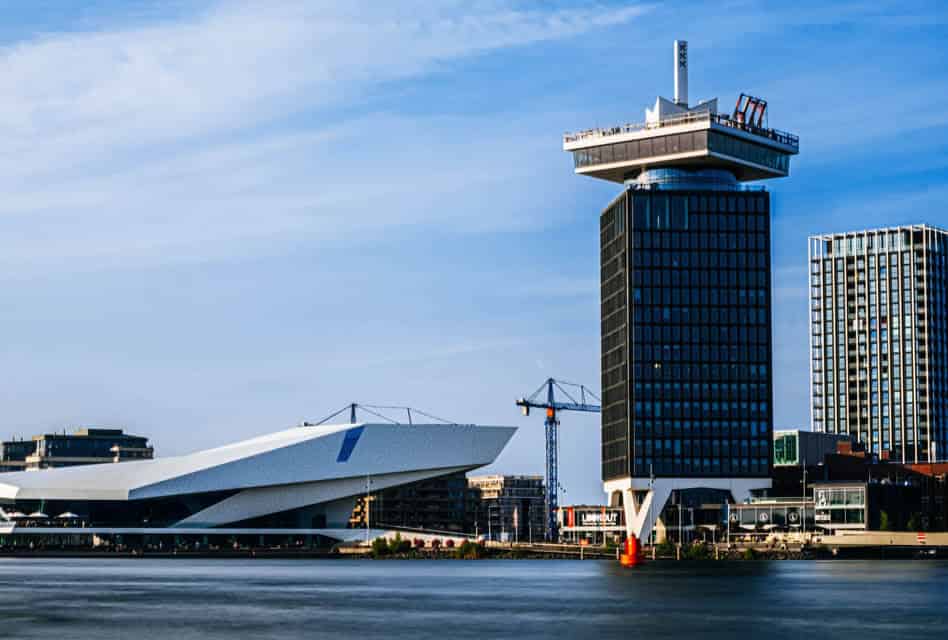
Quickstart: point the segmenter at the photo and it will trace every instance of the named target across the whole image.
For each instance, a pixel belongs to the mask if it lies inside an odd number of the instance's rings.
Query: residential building
[[[565,135],[563,149],[573,154],[575,172],[624,185],[622,191],[600,215],[601,271],[602,477],[611,506],[624,505],[628,533],[639,537],[650,531],[673,491],[714,488],[725,499],[743,500],[754,490],[770,487],[773,436],[770,195],[762,185],[748,186],[747,182],[788,176],[790,158],[800,150],[798,137],[766,126],[766,101],[741,94],[733,114],[719,113],[716,99],[689,105],[687,90],[687,42],[675,41],[675,100],[658,97],[653,109],[646,109],[645,122]]]
[[[480,491],[480,498],[477,508],[477,521],[478,533],[494,540],[509,541],[520,541],[539,540],[543,538],[546,524],[544,483],[542,475],[488,475],[468,477],[469,487]]]
[[[349,525],[358,528],[371,527],[389,529],[423,530],[433,532],[448,532],[475,533],[475,521],[480,493],[478,489],[470,487],[463,471],[447,475],[389,488],[360,497],[356,503]],[[372,512],[366,511],[367,504]]]
[[[948,232],[924,224],[810,237],[809,248],[812,427],[813,431],[848,435],[882,458],[911,464],[948,458],[948,274]]]

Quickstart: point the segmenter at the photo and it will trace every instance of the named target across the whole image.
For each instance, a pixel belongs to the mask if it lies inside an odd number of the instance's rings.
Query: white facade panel
[[[469,425],[402,425],[362,423],[295,428],[213,449],[182,456],[152,460],[0,474],[0,501],[13,502],[29,500],[90,502],[171,499],[180,496],[221,493],[224,497],[172,525],[183,527],[211,527],[363,495],[370,478],[372,491],[479,467],[492,463],[512,436],[516,428]]]

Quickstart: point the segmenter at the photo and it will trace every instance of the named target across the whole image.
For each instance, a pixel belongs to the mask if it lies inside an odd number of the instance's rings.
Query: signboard
[[[619,510],[603,511],[580,511],[577,513],[578,517],[578,526],[585,527],[615,527],[620,525]]]
[[[621,528],[623,524],[622,508],[604,506],[596,508],[574,507],[562,507],[561,512],[561,521],[564,527],[572,529],[614,529]]]

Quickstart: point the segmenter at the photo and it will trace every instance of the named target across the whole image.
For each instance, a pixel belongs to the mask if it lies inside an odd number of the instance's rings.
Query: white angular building
[[[192,532],[232,535],[282,533],[319,535],[342,540],[356,538],[365,532],[345,529],[356,499],[374,491],[438,476],[475,469],[493,462],[512,436],[516,428],[442,424],[412,425],[361,423],[299,427],[188,455],[114,465],[95,465],[39,471],[0,474],[0,533],[182,534]]]

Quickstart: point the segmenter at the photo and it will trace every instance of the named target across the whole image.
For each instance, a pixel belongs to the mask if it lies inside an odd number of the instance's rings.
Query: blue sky
[[[598,212],[618,192],[615,185],[574,176],[560,137],[564,131],[640,120],[657,94],[671,95],[671,43],[676,36],[690,40],[691,100],[717,96],[727,108],[742,90],[768,99],[771,125],[800,134],[802,147],[789,179],[770,183],[774,201],[776,426],[807,426],[806,309],[806,238],[811,233],[920,222],[948,226],[948,76],[946,12],[937,2],[654,3],[474,2],[98,2],[0,1],[0,227],[1,435],[5,437],[84,425],[120,425],[152,437],[160,455],[181,453],[315,419],[351,401],[412,405],[458,421],[516,425],[522,427],[492,471],[543,473],[542,418],[521,418],[512,401],[552,375],[598,387]],[[597,417],[563,416],[561,476],[567,502],[601,501]]]

